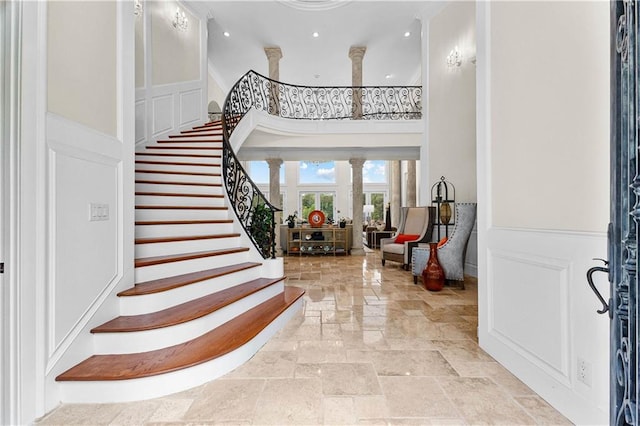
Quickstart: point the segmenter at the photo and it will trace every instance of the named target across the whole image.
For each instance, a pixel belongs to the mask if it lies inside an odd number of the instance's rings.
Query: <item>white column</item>
[[[407,198],[406,205],[408,207],[416,207],[416,160],[407,160],[407,171],[406,194]]]
[[[280,47],[265,47],[264,50],[268,59],[269,69],[269,78],[276,81],[279,81],[279,61],[283,56]],[[269,113],[273,115],[279,115],[279,84],[272,83],[270,87]]]
[[[363,206],[362,202],[363,188],[363,165],[365,161],[364,159],[350,159],[349,162],[352,168],[352,188],[353,216],[352,220],[353,226],[353,230],[352,255],[364,255],[363,244]]]
[[[352,119],[362,119],[362,90],[358,87],[362,86],[362,63],[364,55],[366,51],[366,47],[360,46],[352,46],[349,51],[349,57],[352,62],[352,85],[353,89],[352,110]]]
[[[269,167],[269,199],[271,204],[281,209],[284,207],[280,203],[280,168],[284,160],[277,158],[272,158],[270,159],[266,159]],[[282,212],[276,212],[274,216],[275,230],[276,250],[278,251],[280,247],[280,237],[279,226],[281,223]]]
[[[390,161],[391,170],[390,175],[391,206],[392,226],[398,227],[400,222],[401,202],[401,166],[399,160]]]

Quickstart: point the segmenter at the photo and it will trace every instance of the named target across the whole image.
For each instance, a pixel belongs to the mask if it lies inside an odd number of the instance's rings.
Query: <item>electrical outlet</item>
[[[591,363],[590,363],[579,357],[578,356],[577,369],[577,377],[579,381],[590,387],[591,385]]]
[[[90,213],[89,217],[89,221],[104,221],[109,220],[109,205],[107,204],[94,203],[90,203],[89,207]]]

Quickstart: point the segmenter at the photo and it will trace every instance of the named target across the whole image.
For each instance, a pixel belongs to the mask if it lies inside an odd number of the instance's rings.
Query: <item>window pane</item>
[[[384,193],[370,193],[371,200],[371,204],[374,206],[374,210],[372,214],[372,220],[379,220],[384,221]]]
[[[363,169],[363,183],[387,183],[387,169],[385,160],[369,160],[364,162]]]
[[[334,212],[334,197],[333,193],[320,193],[320,209],[325,215],[328,223],[330,219],[333,220]]]
[[[301,196],[301,219],[305,221],[308,220],[308,215],[309,217],[310,212],[316,209],[315,204],[315,193],[302,193]]]
[[[269,170],[268,165],[266,161],[250,161],[248,165],[249,165],[248,170],[249,175],[254,182],[260,184],[269,184]]]
[[[299,165],[300,175],[300,183],[304,184],[319,183],[335,183],[335,162],[333,161],[322,162],[300,161]]]
[[[268,184],[270,175],[268,163],[265,161],[248,161],[248,171],[249,175],[253,181],[257,184]],[[280,181],[281,185],[285,183],[285,168],[283,163],[280,168]]]

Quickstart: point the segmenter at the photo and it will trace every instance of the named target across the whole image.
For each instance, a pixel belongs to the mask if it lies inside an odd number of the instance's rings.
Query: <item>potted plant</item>
[[[253,209],[252,213],[251,222],[248,228],[248,230],[251,236],[261,250],[263,255],[271,256],[272,252],[272,224],[273,212],[263,203],[261,204],[256,204]]]
[[[285,221],[287,224],[289,228],[294,228],[297,217],[297,211],[292,214],[288,215]]]
[[[346,227],[347,219],[345,217],[341,217],[339,220],[339,226],[340,228],[344,228]]]

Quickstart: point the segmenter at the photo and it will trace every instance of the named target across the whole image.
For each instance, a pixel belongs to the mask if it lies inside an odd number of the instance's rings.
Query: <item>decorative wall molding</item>
[[[136,101],[135,106],[135,139],[136,145],[143,142],[147,139],[147,128],[146,124],[147,108],[147,104],[146,99],[141,99]]]
[[[201,118],[200,104],[202,104],[203,94],[203,90],[199,88],[187,91],[180,92],[180,109],[179,107],[180,115],[179,126],[182,127],[197,123]]]
[[[489,276],[487,282],[489,298],[487,308],[489,315],[488,332],[497,338],[560,382],[566,386],[570,386],[569,360],[570,356],[569,327],[569,274],[571,263],[568,259],[558,259],[529,253],[507,252],[497,248],[488,252],[488,264]],[[528,306],[539,306],[547,312],[542,318],[535,314],[535,309],[523,310],[514,300],[526,300]],[[514,317],[521,319],[514,322]]]
[[[117,231],[123,218],[116,201],[123,196],[122,157],[122,143],[115,138],[54,114],[47,113],[47,143],[49,152],[47,169],[49,222],[48,252],[49,256],[49,279],[47,283],[47,329],[48,355],[46,373],[50,373],[107,298],[121,281],[124,275],[122,268],[118,266],[119,240]],[[59,291],[67,282],[58,283],[57,276],[59,265],[58,257],[69,251],[74,251],[73,247],[59,247],[58,243],[62,237],[61,233],[71,231],[67,229],[58,229],[58,209],[69,210],[69,214],[73,214],[74,205],[60,205],[73,197],[82,197],[82,195],[68,193],[73,190],[58,183],[58,164],[64,160],[66,165],[88,163],[111,171],[110,182],[96,182],[96,174],[77,169],[70,172],[77,174],[78,181],[94,186],[96,202],[110,197],[110,221],[113,221],[112,230],[107,234],[112,234],[113,261],[110,277],[103,282],[86,282],[87,287],[94,285],[93,291],[95,295],[87,305],[80,305],[79,315],[68,329],[62,332],[58,331],[60,313],[71,310],[58,305],[65,300],[58,300],[58,294],[72,294],[72,289]],[[115,196],[104,193],[99,189],[107,187],[115,192]],[[94,261],[102,263],[104,257],[98,256]],[[88,205],[89,199],[79,201]],[[101,246],[106,245],[106,241],[101,240]],[[85,217],[86,221],[89,213],[87,208]],[[85,266],[79,263],[78,268]],[[88,164],[87,168],[94,168]]]
[[[608,342],[609,336],[609,318],[595,312],[601,306],[587,285],[585,274],[594,257],[606,258],[607,238],[605,233],[568,231],[503,228],[491,227],[484,233],[486,265],[479,261],[479,338],[481,347],[559,411],[580,423],[593,419],[606,417],[607,408],[601,405],[608,400],[609,364]],[[592,382],[589,387],[577,380],[578,357],[591,364]],[[597,276],[596,284],[607,300],[609,285],[605,276]]]

